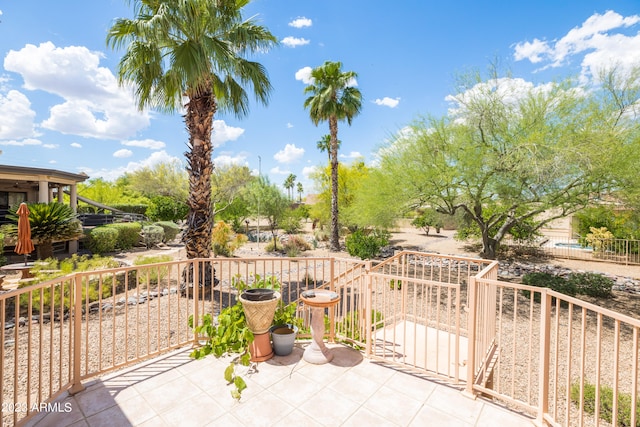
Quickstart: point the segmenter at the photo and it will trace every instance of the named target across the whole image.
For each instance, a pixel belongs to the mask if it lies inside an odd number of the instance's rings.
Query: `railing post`
[[[74,287],[73,291],[73,309],[71,317],[71,321],[73,322],[73,351],[72,362],[73,374],[72,385],[69,391],[72,395],[82,391],[86,388],[81,384],[81,351],[82,313],[82,280],[77,272],[70,283],[72,283]]]
[[[541,426],[544,425],[544,415],[548,413],[549,407],[548,402],[549,394],[550,374],[549,370],[550,360],[550,345],[551,311],[551,296],[544,288],[541,293],[540,333],[539,374],[538,372],[539,384],[539,395],[538,400],[539,404],[538,409],[537,424]]]
[[[335,342],[335,307],[328,307],[329,327],[329,342]],[[332,257],[330,265],[330,278],[331,276],[330,285],[330,291],[335,291],[336,289],[335,276],[334,271],[335,273],[335,258]],[[346,293],[346,287],[345,290]]]
[[[199,291],[199,286],[198,279],[200,274],[199,269],[199,262],[197,262],[197,259],[191,259],[187,261],[192,264],[187,265],[187,273],[190,269],[192,272],[192,276],[191,278],[193,286],[193,299],[194,303],[193,320],[193,324],[194,328],[198,326],[199,322],[199,305],[198,301]],[[199,345],[199,337],[194,332],[194,345]],[[189,283],[187,281],[186,285],[187,289],[187,299],[188,297],[189,287]]]
[[[365,268],[366,281],[365,292],[365,307],[364,311],[365,325],[365,356],[370,357],[372,353],[372,340],[373,334],[372,327],[373,329],[372,320],[372,279],[371,272],[372,262],[367,260]]]
[[[473,386],[475,379],[476,335],[477,307],[476,287],[477,289],[476,277],[472,276],[469,278],[468,297],[467,296],[469,312],[468,319],[468,344],[467,367],[467,379],[465,391],[465,394],[471,397],[475,397]]]

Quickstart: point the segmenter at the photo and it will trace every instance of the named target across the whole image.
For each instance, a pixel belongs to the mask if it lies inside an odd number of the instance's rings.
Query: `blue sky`
[[[280,45],[257,59],[266,66],[274,89],[268,107],[252,104],[249,116],[240,120],[231,115],[216,115],[214,126],[214,162],[220,166],[231,162],[246,165],[280,185],[291,172],[309,193],[315,191],[308,175],[313,168],[326,164],[327,155],[316,150],[316,142],[328,132],[328,124],[313,125],[303,105],[305,83],[309,70],[328,60],[342,62],[343,69],[358,72],[357,84],[363,95],[363,109],[350,126],[340,123],[341,161],[350,162],[361,156],[368,163],[375,161],[375,153],[389,136],[422,114],[446,115],[456,76],[471,69],[484,69],[496,58],[522,81],[537,85],[571,75],[589,79],[602,64],[640,64],[640,2],[636,0],[539,0],[534,2],[461,0],[457,1],[407,0],[392,2],[356,0],[253,0],[244,16],[255,16],[279,39]],[[121,53],[106,48],[105,35],[114,18],[132,15],[132,10],[125,0],[62,0],[58,1],[0,0],[0,164],[58,169],[112,180],[128,171],[174,159],[184,162],[187,138],[180,114],[165,115],[152,111],[138,112],[130,95],[116,84],[115,72]]]

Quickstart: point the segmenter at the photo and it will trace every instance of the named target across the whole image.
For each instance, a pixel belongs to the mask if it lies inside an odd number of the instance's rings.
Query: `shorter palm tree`
[[[38,259],[45,259],[53,256],[53,242],[57,241],[74,239],[80,237],[83,232],[81,223],[70,206],[56,202],[42,203],[27,204],[30,212],[29,221],[31,228],[31,236],[36,246]],[[18,218],[15,207],[7,216],[7,219],[17,222],[9,227],[9,234],[17,236],[17,223]]]
[[[326,134],[316,143],[317,145],[317,149],[321,152],[325,152],[327,153],[329,162],[331,161],[331,135],[327,134]],[[337,149],[339,150],[341,145],[341,141],[337,139]]]

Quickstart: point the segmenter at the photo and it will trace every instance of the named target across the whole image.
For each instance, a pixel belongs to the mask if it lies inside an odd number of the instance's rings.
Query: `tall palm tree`
[[[321,152],[327,152],[329,163],[331,160],[331,136],[327,134],[328,135],[323,135],[323,137],[318,141],[317,142],[317,149]],[[337,142],[337,149],[339,150],[341,145],[341,141],[339,139]]]
[[[299,202],[301,202],[301,197],[304,191],[303,186],[301,182],[298,182],[297,185],[297,190],[299,197]]]
[[[304,107],[309,109],[310,118],[316,126],[322,121],[329,121],[330,135],[331,191],[331,227],[330,250],[339,252],[338,191],[338,121],[346,120],[350,126],[354,117],[360,113],[362,102],[361,91],[354,86],[357,75],[354,71],[342,72],[340,62],[327,62],[311,71],[312,82],[304,90],[304,94],[311,94],[304,102]]]
[[[277,40],[265,27],[257,25],[253,19],[243,20],[241,11],[251,0],[126,0],[134,5],[136,19],[118,18],[108,32],[107,43],[114,49],[127,48],[117,67],[120,85],[133,84],[139,109],[154,108],[167,112],[185,111],[184,118],[189,136],[189,152],[185,153],[189,175],[189,186],[187,228],[183,237],[188,258],[209,257],[211,252],[211,235],[213,223],[211,195],[211,176],[213,172],[211,134],[214,114],[218,111],[232,112],[239,117],[248,114],[248,95],[245,87],[250,86],[257,101],[267,104],[271,86],[266,71],[261,64],[245,59],[251,54],[262,53],[277,44]]]
[[[290,202],[293,198],[293,189],[295,185],[296,175],[292,174],[290,174],[286,179],[284,183],[284,187],[287,189]]]

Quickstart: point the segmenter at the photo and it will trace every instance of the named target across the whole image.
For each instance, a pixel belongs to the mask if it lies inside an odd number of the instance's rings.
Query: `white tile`
[[[213,420],[225,414],[226,410],[216,403],[211,397],[204,393],[201,393],[181,403],[179,403],[169,408],[165,412],[161,413],[161,418],[169,425],[177,426],[181,425],[188,426],[202,426],[208,424]]]

